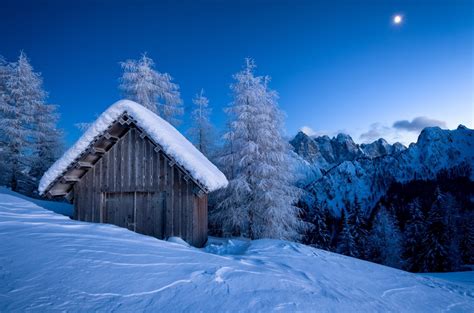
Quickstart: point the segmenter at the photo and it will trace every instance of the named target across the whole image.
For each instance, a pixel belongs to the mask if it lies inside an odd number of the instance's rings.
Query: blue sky
[[[344,131],[352,135],[356,142],[373,140],[380,136],[406,143],[415,140],[420,128],[427,125],[439,125],[446,128],[454,128],[461,123],[471,128],[474,124],[473,100],[474,72],[473,50],[474,26],[473,1],[231,1],[46,1],[1,0],[0,5],[0,54],[10,60],[14,60],[22,49],[26,52],[36,70],[42,72],[45,87],[50,94],[50,102],[60,105],[61,120],[60,125],[66,132],[69,145],[81,134],[72,124],[92,120],[121,96],[117,88],[120,74],[119,62],[131,58],[137,58],[145,51],[156,61],[158,70],[170,73],[180,86],[186,108],[190,107],[193,94],[204,88],[214,109],[213,120],[219,129],[225,124],[225,115],[222,110],[231,100],[229,88],[232,74],[240,69],[244,58],[250,56],[256,60],[258,74],[272,76],[271,87],[279,91],[281,108],[286,114],[287,135],[293,135],[304,125],[308,132],[331,134]],[[401,25],[393,25],[392,18],[397,12],[405,18]],[[188,126],[185,122],[180,128],[184,132]]]

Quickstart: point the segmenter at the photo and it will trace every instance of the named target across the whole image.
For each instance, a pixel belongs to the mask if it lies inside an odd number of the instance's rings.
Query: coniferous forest
[[[348,204],[340,218],[334,218],[324,206],[313,208],[311,215],[308,212],[304,218],[311,222],[313,226],[306,234],[305,243],[324,249],[413,272],[439,272],[469,270],[462,265],[472,264],[474,252],[473,245],[473,217],[474,207],[472,201],[474,182],[470,179],[471,171],[470,167],[465,165],[442,171],[433,180],[414,180],[407,183],[393,183],[386,194],[379,200],[368,215],[362,214],[359,203]],[[312,211],[306,207],[305,212]]]

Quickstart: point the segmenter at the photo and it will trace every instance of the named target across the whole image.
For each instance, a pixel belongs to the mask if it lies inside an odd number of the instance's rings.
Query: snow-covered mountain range
[[[474,131],[464,126],[460,125],[456,130],[443,130],[438,127],[426,128],[420,134],[417,142],[412,144],[407,148],[398,143],[390,145],[384,139],[380,139],[370,144],[358,145],[348,135],[340,134],[336,137],[330,138],[326,136],[318,137],[311,137],[300,131],[290,142],[296,153],[307,163],[307,170],[313,173],[306,182],[306,190],[312,194],[309,201],[326,204],[335,215],[340,215],[341,210],[348,203],[359,201],[362,209],[368,212],[386,192],[393,182],[405,183],[414,179],[434,179],[441,170],[462,167],[471,169],[471,179],[474,179],[472,171],[474,163]]]
[[[345,161],[352,161],[361,158],[373,158],[400,152],[407,148],[400,143],[396,143],[391,145],[385,140],[381,138],[369,144],[356,144],[349,135],[341,133],[331,139],[329,136],[310,136],[301,131],[289,142],[294,148],[295,152],[309,162],[324,170],[327,170]]]

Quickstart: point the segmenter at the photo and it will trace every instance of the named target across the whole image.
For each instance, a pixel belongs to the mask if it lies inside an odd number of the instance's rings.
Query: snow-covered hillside
[[[222,246],[219,241],[201,250],[137,234],[115,226],[78,222],[44,209],[23,198],[0,191],[0,312],[49,311],[105,311],[220,312],[251,312],[287,311],[314,312],[322,311],[343,312],[419,312],[423,311],[438,312],[445,311],[474,312],[474,292],[471,284],[460,284],[441,279],[413,274],[293,243],[275,240],[261,240],[250,242],[235,241]],[[469,272],[456,275],[473,275]]]

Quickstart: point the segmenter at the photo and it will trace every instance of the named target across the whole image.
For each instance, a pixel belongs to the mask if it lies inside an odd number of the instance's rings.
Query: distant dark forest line
[[[474,182],[470,180],[471,170],[470,164],[463,164],[447,170],[442,170],[433,180],[413,180],[407,183],[392,183],[387,193],[382,197],[368,214],[363,213],[357,200],[352,203],[348,203],[340,218],[335,218],[326,207],[316,205],[316,208],[309,208],[303,201],[299,204],[304,210],[303,219],[311,223],[314,227],[305,235],[304,242],[320,248],[414,272],[440,272],[465,270],[464,264],[474,264],[474,202]]]

